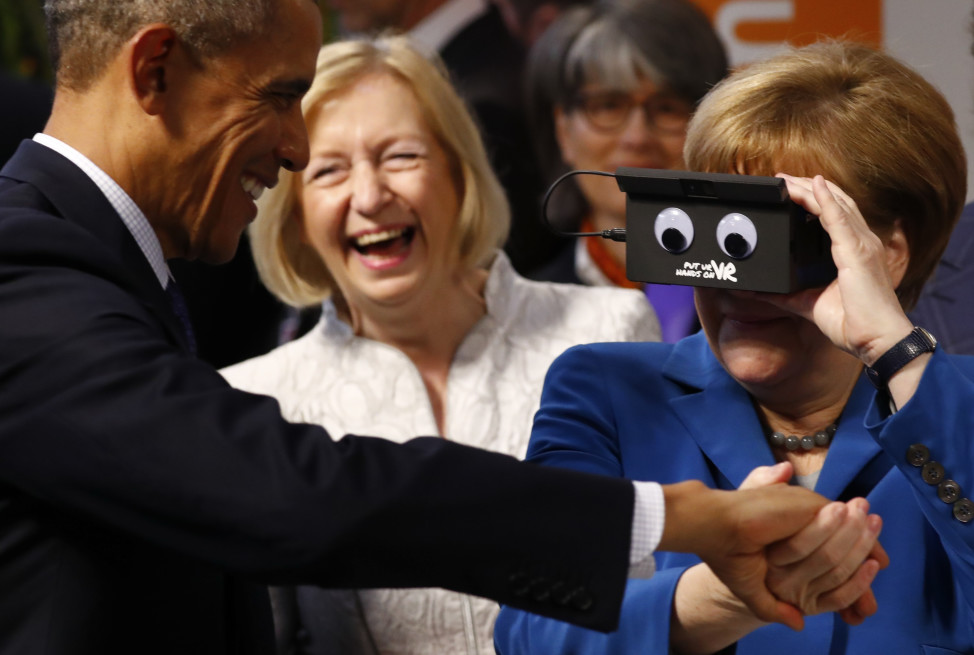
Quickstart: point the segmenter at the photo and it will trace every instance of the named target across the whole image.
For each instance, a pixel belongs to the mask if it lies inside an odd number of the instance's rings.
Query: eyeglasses
[[[669,94],[653,94],[640,103],[628,93],[617,91],[599,91],[601,92],[578,93],[572,107],[581,111],[590,124],[597,129],[608,132],[615,132],[625,126],[636,106],[642,106],[645,118],[651,126],[661,133],[669,135],[677,135],[685,133],[692,110],[691,104],[676,96]]]

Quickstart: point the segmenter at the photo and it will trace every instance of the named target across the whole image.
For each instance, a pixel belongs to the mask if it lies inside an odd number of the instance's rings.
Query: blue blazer
[[[89,178],[59,153],[25,141],[0,175],[0,655],[206,654],[274,652],[266,583],[300,583],[334,587],[439,586],[488,597],[603,630],[615,627],[625,584],[634,493],[629,482],[525,465],[512,458],[426,437],[401,446],[381,439],[349,436],[334,442],[321,427],[285,423],[275,400],[231,389],[215,370],[187,353],[184,333],[147,261],[109,203]],[[543,576],[552,584],[572,581],[585,603],[557,605],[532,582]],[[577,540],[579,525],[599,539]]]
[[[737,655],[779,653],[792,655],[962,653],[974,652],[974,522],[963,523],[953,517],[952,506],[938,499],[937,487],[926,484],[905,456],[911,444],[924,443],[967,497],[974,488],[974,358],[953,357],[936,351],[914,398],[891,418],[878,406],[875,393],[865,376],[860,379],[843,413],[815,490],[834,500],[864,495],[884,521],[881,541],[892,559],[889,567],[878,574],[873,586],[880,610],[858,627],[847,626],[834,613],[810,617],[800,634],[777,624],[758,629],[737,643]],[[775,461],[749,396],[719,365],[701,333],[675,344],[600,344],[573,348],[557,360],[549,371],[528,454],[532,461],[594,473],[666,483],[698,478],[713,488],[736,489],[752,469]],[[495,628],[496,647],[501,654],[608,653],[667,653],[673,593],[682,572],[700,560],[687,554],[657,552],[657,572],[651,580],[629,580],[619,631],[601,634],[503,608]]]

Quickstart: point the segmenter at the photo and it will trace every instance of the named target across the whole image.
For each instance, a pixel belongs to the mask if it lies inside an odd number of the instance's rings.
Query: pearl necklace
[[[772,446],[778,448],[784,448],[789,451],[795,451],[800,449],[805,451],[809,451],[816,447],[828,447],[837,429],[837,423],[832,423],[824,429],[812,435],[786,435],[785,433],[776,431],[771,436],[769,441]]]

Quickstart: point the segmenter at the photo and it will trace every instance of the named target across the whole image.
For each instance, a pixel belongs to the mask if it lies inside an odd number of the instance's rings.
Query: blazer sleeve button
[[[541,576],[534,578],[531,582],[531,595],[533,599],[538,602],[544,602],[548,601],[551,595],[550,585],[547,579]]]
[[[968,498],[963,498],[954,503],[953,510],[954,517],[959,521],[963,523],[967,523],[974,519],[974,504]]]
[[[921,468],[921,476],[924,481],[931,485],[937,485],[944,480],[945,472],[944,468],[939,462],[933,461],[929,461]]]
[[[960,497],[961,493],[961,489],[958,483],[951,479],[947,479],[938,484],[938,497],[944,502],[950,504],[956,502]]]
[[[525,597],[530,591],[530,584],[527,575],[521,570],[510,575],[508,579],[508,586],[511,593],[516,597]]]
[[[570,603],[571,607],[581,612],[587,612],[592,609],[595,603],[595,600],[592,594],[584,587],[578,587],[573,591]]]
[[[921,467],[929,461],[930,457],[930,451],[924,444],[913,444],[908,449],[907,456],[907,460],[913,467]]]
[[[555,605],[562,606],[567,606],[571,600],[573,591],[568,585],[563,582],[557,581],[550,586],[551,600]]]

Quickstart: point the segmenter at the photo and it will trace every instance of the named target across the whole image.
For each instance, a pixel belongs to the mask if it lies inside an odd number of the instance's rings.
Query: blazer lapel
[[[817,492],[829,498],[836,499],[844,496],[847,489],[856,482],[860,474],[876,466],[883,467],[882,474],[893,464],[865,428],[863,419],[876,391],[863,373],[858,381],[839,420],[839,428],[831,445],[816,487]],[[866,495],[880,476],[873,476],[877,478],[856,490],[858,495]]]
[[[776,462],[749,395],[717,362],[702,335],[681,341],[672,351],[662,371],[666,377],[685,387],[687,393],[669,399],[670,407],[707,458],[733,488],[739,487],[750,471],[757,466],[772,465]],[[872,400],[874,390],[863,374],[857,383],[843,412],[844,421],[840,416],[839,429],[831,446],[816,487],[817,492],[831,499],[855,495],[865,495],[889,467],[888,458],[864,428],[862,418]],[[724,481],[718,480],[719,486],[724,486]]]
[[[63,218],[84,228],[106,246],[106,253],[99,265],[102,272],[135,296],[158,317],[175,340],[187,347],[184,330],[155,274],[135,240],[105,196],[89,177],[70,161],[55,151],[32,141],[24,141],[0,173],[5,177],[32,185],[40,191]]]
[[[773,465],[775,461],[747,392],[728,375],[713,356],[702,333],[681,342],[674,348],[663,369],[664,375],[684,386],[688,393],[669,399],[671,409],[686,428],[701,450],[733,489],[738,487],[753,468],[764,465]]]

